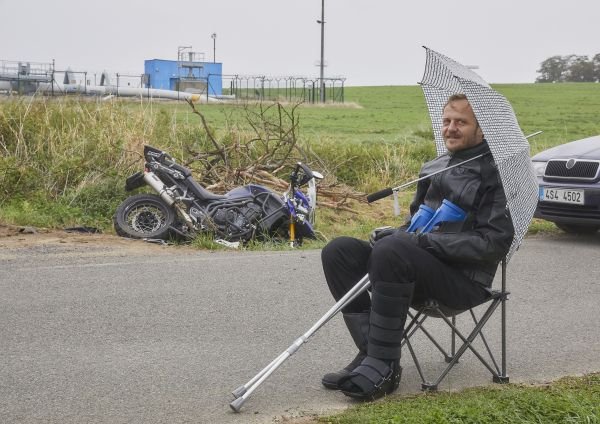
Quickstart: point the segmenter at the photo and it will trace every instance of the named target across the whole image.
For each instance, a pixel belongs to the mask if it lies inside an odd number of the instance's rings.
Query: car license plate
[[[577,204],[584,205],[584,190],[560,189],[545,187],[539,187],[539,197],[540,201],[557,202],[562,203]]]

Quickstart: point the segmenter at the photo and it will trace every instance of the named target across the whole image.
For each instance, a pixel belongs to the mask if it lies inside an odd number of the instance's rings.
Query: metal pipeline
[[[112,95],[127,97],[161,98],[175,100],[189,100],[193,102],[222,102],[213,95],[209,96],[196,93],[182,92],[171,90],[150,88],[146,87],[134,87],[110,85],[104,86],[77,84],[63,84],[55,82],[53,83],[38,83],[38,89],[42,92],[49,92],[53,90],[60,92],[107,96]]]

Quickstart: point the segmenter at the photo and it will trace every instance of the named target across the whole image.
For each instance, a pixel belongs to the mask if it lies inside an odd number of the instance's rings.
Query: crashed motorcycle
[[[125,191],[131,191],[147,185],[154,190],[156,194],[141,193],[129,197],[118,206],[114,218],[114,226],[117,234],[129,238],[166,240],[175,237],[192,238],[201,233],[213,233],[216,241],[227,245],[247,242],[253,239],[285,239],[292,246],[298,245],[306,238],[315,238],[314,225],[316,202],[316,182],[324,177],[301,162],[297,163],[290,175],[288,190],[280,196],[262,185],[250,184],[235,188],[223,195],[214,194],[195,181],[190,170],[179,164],[167,153],[159,149],[146,145],[144,149],[145,169],[126,178]],[[306,194],[300,189],[307,186]]]

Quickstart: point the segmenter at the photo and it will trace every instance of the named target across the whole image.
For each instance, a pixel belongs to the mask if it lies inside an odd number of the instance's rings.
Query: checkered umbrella
[[[423,79],[421,83],[429,111],[435,136],[436,147],[438,156],[447,152],[441,131],[443,107],[451,95],[461,93],[466,96],[472,107],[498,168],[507,199],[508,207],[515,230],[515,235],[507,257],[508,261],[520,244],[527,231],[537,204],[538,196],[538,186],[529,155],[529,144],[519,126],[513,110],[506,98],[492,89],[481,77],[468,68],[445,56],[426,47],[426,63]]]

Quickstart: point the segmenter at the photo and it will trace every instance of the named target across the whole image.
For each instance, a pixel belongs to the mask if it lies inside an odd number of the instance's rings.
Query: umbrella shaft
[[[464,164],[474,160],[482,157],[490,153],[488,152],[473,157],[454,165],[445,168],[419,178],[403,184],[392,189],[394,191],[398,191],[408,186],[418,182],[429,178],[433,176]]]
[[[396,192],[408,186],[423,180],[431,177],[440,173],[459,166],[471,161],[479,158],[490,153],[488,152],[473,157],[457,164],[448,167],[427,175],[403,184],[392,189],[393,192]],[[527,139],[534,136],[538,135],[544,131],[537,131],[524,137]]]

